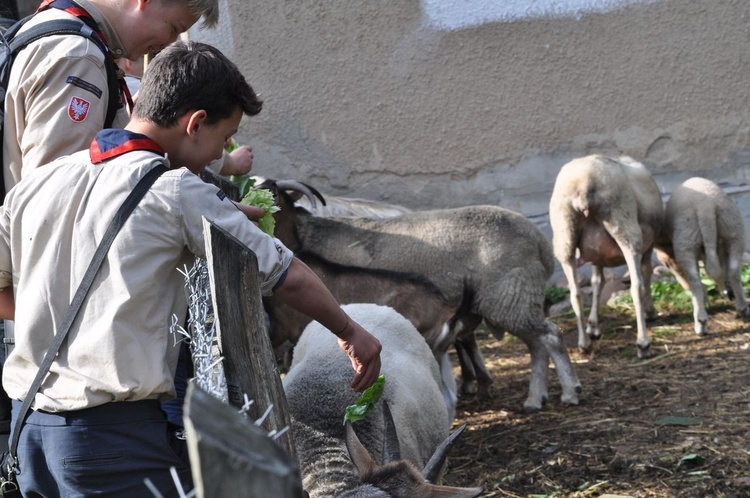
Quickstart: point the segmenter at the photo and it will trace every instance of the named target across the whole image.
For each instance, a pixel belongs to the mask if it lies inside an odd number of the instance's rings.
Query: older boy
[[[21,28],[21,33],[37,23],[57,19],[81,19],[98,33],[109,49],[109,57],[82,35],[50,35],[35,41],[19,53],[12,66],[5,103],[3,166],[5,189],[10,190],[26,173],[57,158],[86,148],[98,131],[105,127],[110,91],[107,74],[109,65],[121,58],[136,60],[151,51],[157,51],[175,41],[181,32],[185,32],[202,17],[204,26],[213,27],[219,19],[218,0],[44,0],[33,18]],[[245,146],[226,157],[226,164],[218,164],[215,169],[225,174],[245,174],[251,169],[253,152]],[[128,121],[132,101],[123,77],[120,73],[120,108],[107,127],[122,128]]]
[[[257,254],[263,294],[272,293],[336,333],[356,372],[351,386],[359,391],[374,383],[380,370],[379,341],[346,316],[319,279],[277,240],[266,236],[212,186],[202,182],[195,174],[222,153],[223,143],[237,131],[242,115],[259,113],[262,104],[234,65],[217,50],[205,44],[177,42],[157,56],[143,81],[133,116],[124,130],[102,130],[88,149],[64,158],[29,173],[8,195],[0,221],[0,289],[15,285],[16,346],[6,362],[2,384],[13,399],[22,401],[75,290],[109,221],[127,194],[158,158],[171,167],[152,186],[117,236],[68,337],[35,398],[31,414],[20,432],[18,480],[24,494],[47,496],[144,496],[146,476],[166,493],[173,488],[168,468],[176,467],[187,490],[190,486],[189,463],[177,457],[167,438],[167,422],[158,402],[174,396],[174,371],[178,352],[167,332],[171,315],[185,316],[186,306],[181,275],[176,269],[205,254],[201,221],[204,215],[238,238]],[[14,416],[21,401],[14,401]]]

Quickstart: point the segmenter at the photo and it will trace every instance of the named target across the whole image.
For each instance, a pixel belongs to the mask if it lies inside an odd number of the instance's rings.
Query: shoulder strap
[[[18,464],[16,455],[21,429],[35,396],[48,372],[78,313],[98,271],[102,264],[111,245],[122,226],[142,198],[156,180],[160,176],[168,169],[160,160],[158,164],[144,175],[123,203],[110,223],[74,296],[70,306],[63,318],[53,341],[42,362],[35,378],[31,385],[28,393],[23,402],[14,427],[13,436],[10,447],[10,454],[14,466],[13,471],[18,472]]]
[[[90,40],[101,50],[104,55],[108,86],[108,100],[107,113],[105,119],[104,128],[111,128],[121,103],[118,69],[111,57],[108,48],[95,30],[79,19],[60,19],[47,21],[31,27],[27,30],[17,35],[20,28],[34,15],[32,14],[18,21],[7,30],[4,35],[0,35],[5,40],[0,40],[2,51],[0,55],[0,130],[2,130],[1,122],[4,117],[4,101],[7,89],[12,63],[17,53],[29,44],[45,36],[70,34],[83,36]],[[0,175],[0,203],[3,202],[6,190],[1,172]],[[2,147],[0,143],[0,163],[2,163]]]
[[[109,98],[107,115],[105,119],[105,128],[111,127],[120,102],[120,92],[116,66],[110,56],[109,50],[95,30],[82,21],[75,19],[58,19],[44,22],[36,25],[19,34],[16,34],[22,25],[33,16],[28,16],[8,29],[5,35],[11,52],[7,56],[11,62],[17,53],[27,45],[43,37],[53,35],[80,35],[92,41],[104,54],[109,90]],[[10,64],[6,64],[2,77],[3,88],[6,88],[7,83],[10,72]]]

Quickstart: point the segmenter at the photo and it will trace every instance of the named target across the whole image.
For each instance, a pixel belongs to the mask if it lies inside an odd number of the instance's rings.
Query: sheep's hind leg
[[[561,262],[562,268],[568,282],[570,293],[570,302],[575,314],[578,334],[578,348],[583,353],[589,352],[591,347],[591,341],[588,335],[584,331],[582,316],[580,286],[577,280],[577,273],[574,258],[570,258]]]
[[[529,413],[539,412],[548,399],[548,387],[549,355],[547,346],[542,338],[542,333],[537,329],[523,330],[511,330],[510,332],[525,343],[530,353],[531,359],[531,376],[529,386],[529,392],[527,398],[524,403],[524,412]],[[496,325],[485,321],[485,322],[494,336],[502,333],[502,329]]]
[[[529,413],[539,412],[548,399],[548,385],[549,355],[545,346],[538,336],[532,340],[527,340],[523,338],[529,350],[531,357],[531,376],[529,386],[529,393],[527,398],[524,403],[524,412]]]
[[[564,405],[579,405],[579,399],[578,395],[582,392],[582,386],[574,369],[567,350],[564,344],[560,329],[552,323],[545,320],[544,326],[546,330],[541,339],[554,363],[557,375],[562,387],[561,403]]]
[[[743,244],[732,244],[725,249],[725,257],[722,265],[725,270],[724,275],[726,283],[727,293],[727,297],[733,300],[738,317],[747,319],[750,318],[750,307],[746,299],[746,295],[742,283],[742,257],[744,250]]]
[[[708,317],[705,306],[706,296],[705,289],[701,280],[699,271],[697,255],[689,252],[680,252],[676,251],[675,258],[678,264],[683,270],[692,295],[692,299],[694,322],[694,330],[696,334],[703,335],[707,333],[708,329],[707,325]]]
[[[592,270],[591,282],[592,288],[592,302],[590,312],[586,326],[586,335],[592,340],[598,340],[602,335],[598,320],[599,304],[603,278],[603,270],[601,266],[597,266],[593,265]]]
[[[454,343],[461,368],[461,394],[475,394],[478,400],[490,399],[489,388],[493,381],[486,367],[475,337],[475,330],[483,319],[476,315],[467,315],[452,321],[448,326],[455,329],[455,335],[456,339]]]

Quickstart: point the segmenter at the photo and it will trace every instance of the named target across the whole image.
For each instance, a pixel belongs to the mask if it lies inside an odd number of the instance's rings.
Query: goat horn
[[[383,405],[384,427],[383,456],[383,464],[393,461],[397,461],[401,459],[400,452],[400,445],[396,431],[395,423],[388,405],[384,400]]]
[[[368,474],[378,467],[366,449],[360,441],[355,432],[350,421],[347,420],[345,429],[346,435],[345,444],[351,460],[357,471],[360,477]]]
[[[465,428],[467,424],[463,424],[457,429],[439,445],[428,462],[425,466],[422,473],[426,481],[434,483],[437,479],[446,459],[448,450],[455,440],[462,432]]]
[[[323,205],[326,205],[326,201],[320,192],[315,188],[297,180],[279,180],[275,182],[278,189],[285,190],[292,190],[300,192],[308,198],[313,209],[316,207],[316,202],[315,197],[319,198]]]

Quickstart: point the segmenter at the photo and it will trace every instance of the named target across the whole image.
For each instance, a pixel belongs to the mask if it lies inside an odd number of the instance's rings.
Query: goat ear
[[[400,452],[400,446],[392,414],[386,401],[383,401],[384,434],[383,447],[383,464],[401,459]]]
[[[357,470],[360,478],[373,472],[377,467],[377,465],[360,441],[357,436],[350,421],[347,420],[346,425],[346,446],[351,460]]]
[[[419,498],[475,498],[482,494],[484,490],[483,487],[465,488],[446,486],[442,486],[430,484],[421,485],[419,492]]]

